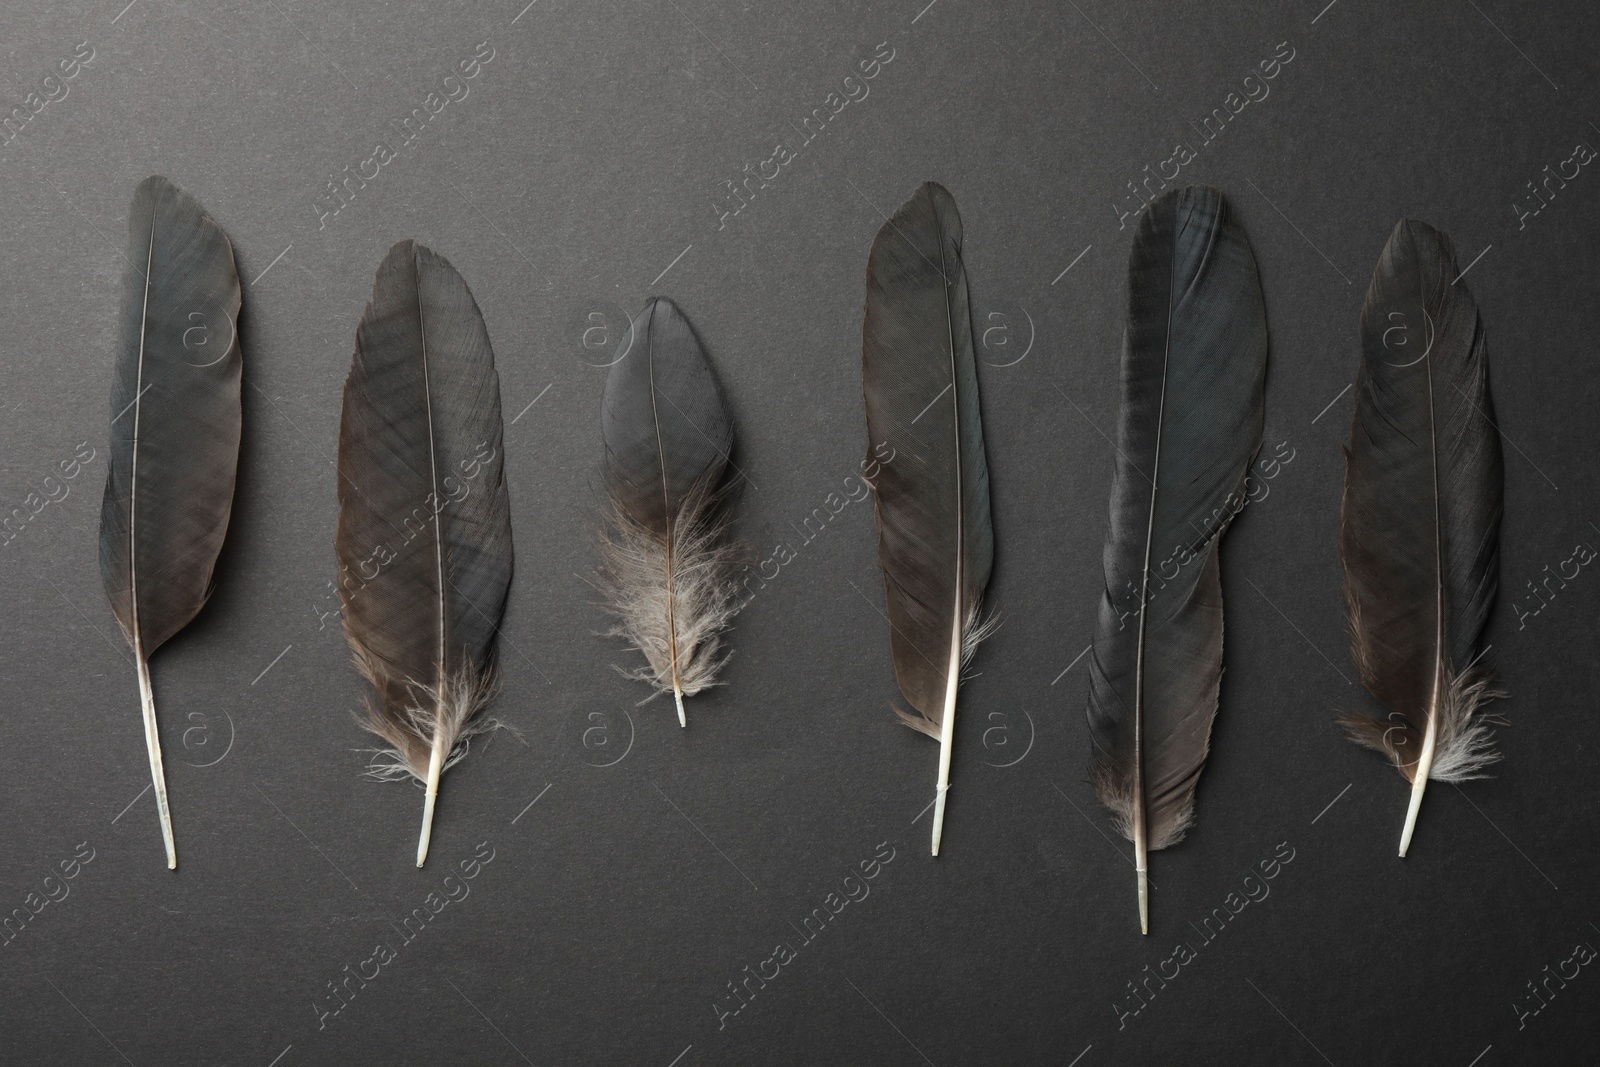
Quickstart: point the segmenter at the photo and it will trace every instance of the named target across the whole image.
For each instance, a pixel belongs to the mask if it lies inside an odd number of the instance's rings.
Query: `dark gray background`
[[[1566,1064],[1593,1062],[1600,977],[1586,967],[1535,1015],[1526,985],[1600,937],[1595,921],[1596,576],[1585,568],[1536,615],[1528,584],[1600,538],[1593,359],[1600,177],[1588,166],[1520,229],[1514,201],[1581,140],[1597,145],[1595,6],[1480,0],[1252,4],[972,3],[481,2],[9,0],[0,16],[5,111],[85,40],[96,57],[0,155],[0,321],[5,324],[0,506],[23,509],[81,441],[100,452],[0,555],[3,586],[0,911],[21,906],[82,842],[95,857],[0,953],[0,1060],[7,1064],[1030,1064]],[[1152,934],[1138,936],[1131,866],[1088,790],[1083,661],[1099,592],[1128,235],[1113,205],[1286,40],[1295,57],[1181,176],[1225,189],[1255,245],[1271,320],[1268,438],[1295,452],[1226,539],[1227,672],[1195,831],[1153,859]],[[446,776],[429,868],[412,866],[421,793],[363,781],[352,712],[363,693],[333,613],[334,447],[352,336],[382,254],[406,236],[446,254],[475,289],[499,357],[518,560],[503,642],[505,734]],[[1487,636],[1510,697],[1494,779],[1430,789],[1410,858],[1394,857],[1407,786],[1380,758],[1345,742],[1332,716],[1365,700],[1348,658],[1335,536],[1359,307],[1373,262],[1398,216],[1422,217],[1452,234],[1487,327],[1507,474],[1501,597]],[[989,597],[1005,618],[963,692],[944,856],[926,856],[936,746],[897,725],[870,506],[851,504],[809,545],[796,528],[853,474],[865,449],[858,371],[862,267],[879,220],[928,177],[959,200],[977,325],[999,556]],[[201,200],[232,238],[244,282],[245,440],[235,517],[212,605],[153,661],[182,869],[166,871],[148,781],[133,670],[100,588],[95,552],[117,297],[130,193],[147,173],[165,173]],[[741,530],[760,559],[784,542],[800,552],[739,616],[725,688],[690,701],[690,729],[611,668],[626,660],[587,587],[604,351],[584,349],[655,291],[678,299],[707,341],[740,424]],[[319,231],[313,199],[485,40],[495,58],[394,163]],[[883,41],[895,58],[749,208],[717,229],[717,184],[764,158]],[[495,860],[324,1029],[313,1006],[483,841]],[[723,1029],[714,1004],[886,840],[894,862]],[[1191,929],[1285,841],[1295,859],[1209,944]],[[1135,1016],[1126,987],[1187,940],[1199,954]]]

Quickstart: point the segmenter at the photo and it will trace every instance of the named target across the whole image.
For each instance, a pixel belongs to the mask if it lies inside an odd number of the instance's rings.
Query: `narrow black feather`
[[[136,656],[152,774],[171,867],[176,864],[147,660],[155,650],[194,619],[211,594],[214,568],[230,521],[242,428],[240,389],[242,360],[236,326],[241,292],[230,242],[197,202],[163,177],[150,177],[138,186],[131,205],[119,335],[112,390],[108,473],[101,514],[99,553],[104,592]]]

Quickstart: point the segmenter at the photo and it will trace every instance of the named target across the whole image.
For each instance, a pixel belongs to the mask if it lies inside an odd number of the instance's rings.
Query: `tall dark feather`
[[[373,773],[382,778],[414,777],[426,784],[425,812],[417,862],[426,858],[440,773],[465,754],[469,738],[494,725],[479,715],[494,693],[494,644],[513,572],[509,501],[503,474],[500,388],[486,327],[469,288],[446,259],[407,239],[394,246],[381,265],[359,330],[343,400],[338,469],[340,511],[337,541],[344,625],[359,667],[375,688],[364,725],[393,746],[374,763]]]
[[[602,432],[605,449],[604,481],[611,508],[600,537],[603,586],[618,623],[612,635],[627,637],[646,658],[647,665],[627,674],[674,695],[680,726],[687,726],[683,700],[714,684],[722,663],[721,638],[737,609],[732,569],[737,549],[728,542],[725,475],[734,438],[733,422],[704,349],[688,319],[669,298],[652,298],[632,323],[628,349],[608,372],[602,404]]]
[[[121,320],[111,396],[110,460],[101,516],[99,553],[104,589],[136,660],[150,766],[169,868],[177,865],[148,661],[151,654],[197,615],[211,593],[214,567],[231,517],[241,433],[241,356],[236,327],[241,292],[230,242],[198,203],[163,177],[149,177],[138,186],[131,204]]]
[[[870,449],[890,446],[892,461],[879,464],[874,486],[879,534],[879,558],[884,574],[892,653],[899,686],[911,710],[895,709],[907,725],[940,741],[941,752],[931,853],[938,856],[948,786],[956,697],[961,671],[986,629],[979,622],[980,606],[992,569],[993,543],[988,480],[962,246],[962,224],[953,198],[941,185],[925,182],[878,231],[869,256],[863,338],[863,381]]]
[[[1222,661],[1223,617],[1218,551],[1221,535],[1243,502],[1243,484],[1262,437],[1267,340],[1265,313],[1255,260],[1246,237],[1220,192],[1200,186],[1170,191],[1145,209],[1130,254],[1116,470],[1103,561],[1105,585],[1091,658],[1088,715],[1095,752],[1093,784],[1121,830],[1135,845],[1141,928],[1148,932],[1147,852],[1178,842],[1193,818],[1194,793],[1207,756],[1218,700]]]
[[[1354,658],[1365,686],[1387,713],[1354,712],[1342,718],[1354,741],[1386,753],[1413,786],[1398,855],[1407,852],[1427,779],[1456,781],[1472,777],[1495,757],[1481,706],[1495,695],[1488,672],[1478,664],[1480,638],[1497,590],[1503,466],[1488,388],[1487,350],[1475,303],[1461,283],[1448,238],[1425,223],[1404,219],[1396,225],[1375,270],[1361,315],[1362,354],[1342,510],[1341,545]]]

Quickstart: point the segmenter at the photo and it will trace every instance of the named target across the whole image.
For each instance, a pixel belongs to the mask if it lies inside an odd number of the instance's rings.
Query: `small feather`
[[[714,685],[725,658],[722,639],[740,605],[733,574],[740,551],[729,539],[729,487],[723,483],[733,443],[733,423],[705,350],[686,316],[667,298],[652,298],[632,324],[627,351],[609,370],[601,405],[608,510],[598,535],[601,588],[618,623],[608,635],[626,638],[646,658],[646,665],[622,672],[676,698],[681,725],[687,725],[682,700]]]

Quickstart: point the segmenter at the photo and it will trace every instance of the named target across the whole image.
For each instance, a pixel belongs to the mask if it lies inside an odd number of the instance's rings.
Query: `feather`
[[[384,779],[415,778],[427,786],[417,863],[421,867],[427,855],[440,774],[465,754],[471,737],[497,725],[479,714],[495,693],[493,648],[513,574],[510,514],[502,460],[502,419],[498,377],[486,328],[469,288],[447,260],[408,239],[393,246],[378,270],[371,299],[362,318],[344,392],[338,463],[340,588],[345,630],[358,667],[374,688],[363,725],[392,746],[376,758],[371,773]]]
[[[1464,287],[1453,283],[1458,274],[1449,239],[1425,223],[1404,219],[1396,225],[1375,270],[1362,312],[1356,410],[1346,462],[1340,543],[1354,657],[1364,686],[1388,713],[1353,712],[1342,718],[1354,741],[1386,753],[1413,786],[1398,854],[1405,857],[1428,778],[1462,781],[1495,759],[1482,705],[1498,695],[1479,662],[1479,640],[1498,588],[1498,528],[1502,514],[1503,464],[1488,388],[1487,350],[1475,304]]]
[[[963,227],[953,198],[942,186],[928,181],[877,231],[868,260],[863,331],[863,387],[870,444],[889,444],[894,464],[880,464],[873,484],[892,653],[899,687],[911,710],[895,709],[905,724],[941,742],[931,854],[938,856],[949,782],[957,691],[963,669],[988,628],[979,621],[981,602],[992,570],[993,532],[966,278],[961,256]]]
[[[214,569],[230,520],[241,436],[241,355],[236,328],[241,292],[230,241],[199,204],[163,177],[154,176],[137,186],[129,212],[129,249],[123,283],[123,305],[111,396],[110,459],[100,523],[100,568],[106,595],[135,656],[150,767],[169,869],[177,864],[148,660],[155,650],[194,619],[210,596]]]
[[[625,637],[646,657],[647,665],[623,673],[674,695],[680,726],[687,726],[683,700],[714,684],[724,660],[720,640],[738,609],[733,569],[738,550],[727,540],[727,491],[723,481],[733,443],[733,423],[703,347],[682,311],[667,298],[652,298],[632,323],[628,351],[609,370],[602,403],[602,432],[605,450],[604,482],[609,504],[608,520],[599,533],[602,587],[618,623],[609,635]]]
[[[1122,833],[1134,843],[1141,929],[1148,933],[1147,853],[1179,841],[1193,818],[1194,792],[1208,752],[1221,675],[1223,619],[1218,550],[1221,536],[1243,501],[1243,484],[1262,437],[1267,334],[1259,277],[1248,239],[1219,191],[1198,186],[1170,191],[1149,205],[1132,240],[1116,466],[1103,564],[1105,582],[1090,665],[1088,716],[1095,753],[1093,785]]]

